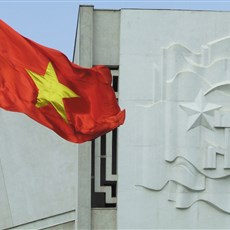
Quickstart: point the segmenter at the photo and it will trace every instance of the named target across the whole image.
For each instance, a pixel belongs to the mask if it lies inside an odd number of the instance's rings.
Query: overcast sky
[[[23,35],[43,45],[57,49],[64,53],[70,60],[72,60],[78,13],[79,5],[93,5],[97,9],[103,9],[140,8],[165,9],[181,9],[204,10],[219,10],[230,11],[230,1],[201,1],[197,0],[189,1],[153,1],[149,0],[137,1],[107,1],[103,0],[97,1],[81,1],[77,0],[73,1],[51,1],[47,0],[33,1],[9,1],[0,1],[0,18]]]

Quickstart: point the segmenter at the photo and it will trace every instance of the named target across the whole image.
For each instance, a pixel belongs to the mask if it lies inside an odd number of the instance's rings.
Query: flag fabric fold
[[[120,109],[114,92],[111,86],[112,77],[109,69],[104,66],[97,66],[90,68],[85,68],[70,62],[66,56],[59,51],[41,45],[21,35],[0,19],[0,107],[6,110],[24,113],[41,124],[51,129],[66,140],[77,143],[82,143],[96,138],[116,128],[124,123],[125,117],[125,111]]]

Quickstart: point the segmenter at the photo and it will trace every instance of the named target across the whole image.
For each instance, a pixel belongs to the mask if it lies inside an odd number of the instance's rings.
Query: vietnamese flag
[[[0,19],[0,107],[6,110],[24,113],[33,119],[54,131],[62,137],[71,142],[80,143],[91,140],[108,132],[123,124],[125,117],[125,111],[121,111],[116,99],[115,94],[111,86],[112,77],[109,69],[104,66],[98,66],[91,68],[83,68],[69,61],[65,55],[58,51],[50,48],[45,47],[19,34]]]

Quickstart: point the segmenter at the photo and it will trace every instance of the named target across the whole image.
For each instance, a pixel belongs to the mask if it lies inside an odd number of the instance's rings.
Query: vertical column
[[[224,168],[226,169],[230,169],[230,128],[225,128],[225,146],[224,161]]]
[[[82,66],[87,67],[92,67],[93,63],[93,11],[93,6],[81,6],[79,10],[78,26],[77,31],[77,37],[76,41],[74,55],[74,62]]]
[[[205,159],[205,164],[204,169],[216,169],[216,151],[215,147],[209,146],[206,152]]]
[[[224,169],[230,169],[230,112],[228,111],[216,111],[215,114],[215,128],[223,128],[225,136],[224,135],[225,141],[225,145],[223,150],[222,153],[224,156]]]
[[[77,176],[76,189],[76,229],[91,229],[91,142],[86,142],[88,143],[80,144],[78,148],[78,152],[76,161],[77,165],[77,173],[76,178]],[[80,60],[77,60],[78,64],[85,67],[92,67],[93,61],[93,7],[91,6],[87,7],[83,6],[85,7],[80,7],[78,27],[78,31],[77,48],[74,59],[78,56]],[[79,53],[76,55],[77,51]]]

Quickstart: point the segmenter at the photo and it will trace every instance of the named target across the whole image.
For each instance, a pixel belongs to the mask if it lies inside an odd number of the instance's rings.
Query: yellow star
[[[48,105],[50,102],[55,109],[62,118],[67,122],[66,112],[64,107],[63,98],[67,98],[80,97],[70,89],[64,85],[59,82],[54,69],[51,63],[52,62],[49,62],[44,76],[36,73],[29,70],[26,70],[30,76],[32,78],[38,89],[38,93],[36,107],[40,108],[41,107]]]

